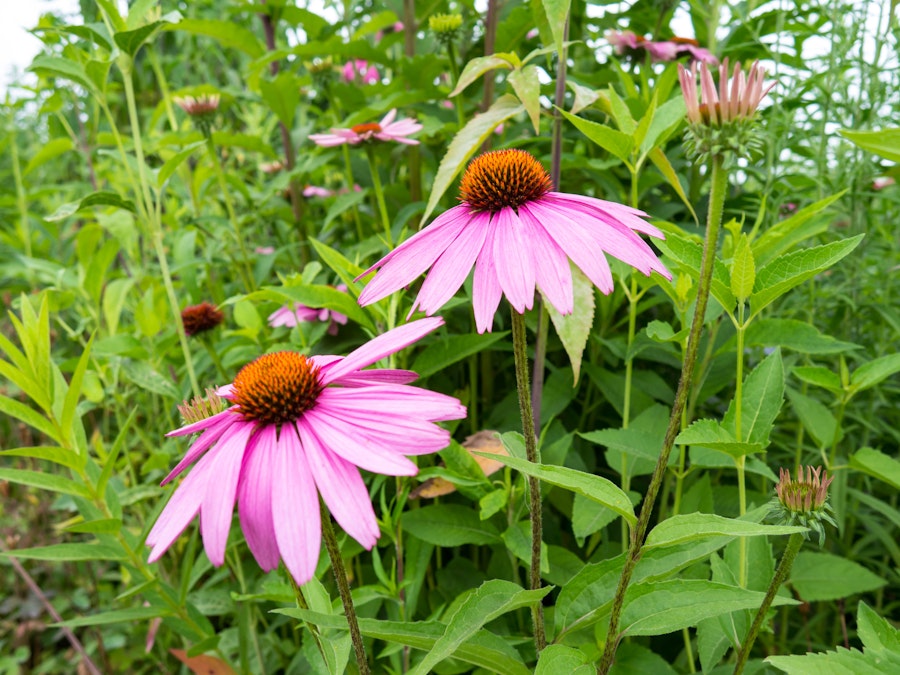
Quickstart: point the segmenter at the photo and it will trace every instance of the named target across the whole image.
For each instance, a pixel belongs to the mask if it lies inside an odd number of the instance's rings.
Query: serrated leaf
[[[474,117],[454,137],[442,159],[434,179],[431,192],[421,222],[425,223],[445,192],[466,163],[501,122],[525,110],[515,96],[507,94],[496,100],[489,110]]]
[[[520,458],[510,456],[506,457],[492,455],[492,457],[524,474],[538,478],[545,482],[574,492],[606,506],[625,518],[628,523],[633,525],[636,521],[630,499],[620,488],[606,478],[561,466],[536,464]]]
[[[514,70],[507,76],[507,81],[511,84],[516,95],[524,106],[531,120],[536,134],[540,134],[540,84],[537,66],[529,65],[519,69]]]
[[[768,444],[770,434],[783,402],[785,377],[780,350],[777,349],[756,366],[746,378],[743,384],[740,426],[737,424],[735,401],[731,402],[721,425],[733,434],[740,442],[759,443],[764,447]],[[740,434],[736,433],[739,426]]]
[[[742,233],[735,249],[731,269],[731,290],[740,304],[745,302],[752,292],[755,280],[756,273],[753,253],[746,233]]]
[[[873,591],[885,585],[886,581],[866,568],[849,559],[823,552],[801,551],[797,556],[790,573],[789,582],[804,601],[808,602],[834,600],[847,597],[851,595]]]
[[[896,489],[900,490],[900,461],[887,455],[880,451],[869,447],[864,447],[852,455],[849,462],[851,467],[875,477],[891,485]]]
[[[561,109],[560,110],[564,117],[568,120],[580,131],[592,141],[624,162],[628,162],[630,158],[634,140],[629,135],[602,124],[583,119]]]
[[[858,634],[866,650],[874,652],[888,651],[900,656],[900,631],[885,619],[881,617],[864,602],[860,601],[857,614]]]
[[[572,367],[574,379],[573,387],[578,382],[584,350],[593,325],[595,302],[594,286],[578,267],[570,263],[573,284],[574,306],[573,312],[567,315],[562,315],[549,303],[545,303],[546,309],[568,356]]]
[[[79,200],[61,205],[53,214],[44,217],[45,220],[52,222],[62,220],[71,216],[83,209],[95,206],[112,206],[129,211],[135,212],[135,208],[134,203],[130,200],[124,199],[115,193],[106,191],[98,191]]]
[[[643,549],[647,550],[658,547],[670,546],[696,540],[718,536],[741,537],[786,535],[805,532],[806,528],[802,527],[769,525],[743,520],[727,518],[713,514],[694,513],[673,516],[663,521],[653,528],[647,537]]]
[[[449,619],[443,634],[435,643],[426,656],[412,671],[412,675],[425,675],[430,672],[434,666],[454,654],[461,644],[474,634],[485,624],[508,612],[539,602],[553,587],[548,587],[535,590],[526,590],[511,582],[499,579],[495,579],[485,582],[465,598],[456,611]]]
[[[766,306],[793,288],[835,264],[854,250],[865,236],[861,234],[854,237],[811,248],[798,251],[781,256],[759,270],[754,287],[754,291],[749,299],[753,317],[755,316]]]
[[[512,55],[506,54],[496,54],[480,57],[476,57],[469,61],[464,68],[454,89],[449,95],[451,97],[457,96],[470,84],[489,71],[497,69],[512,69],[514,66],[509,57]]]
[[[827,368],[820,366],[794,366],[791,371],[797,378],[807,383],[827,389],[832,392],[840,394],[843,390],[840,376]]]
[[[457,546],[468,544],[492,544],[500,542],[499,534],[494,526],[489,522],[480,520],[478,512],[464,506],[452,504],[442,504],[440,505],[431,505],[405,512],[402,517],[402,524],[405,530],[425,542],[444,547]]]
[[[586,655],[578,649],[559,644],[550,644],[540,654],[534,675],[558,675],[562,673],[569,675],[592,675],[597,670],[586,663]]]
[[[669,233],[664,241],[658,240],[654,242],[666,255],[673,259],[692,276],[694,280],[699,279],[699,273],[702,262],[702,244],[687,238],[686,236],[679,236],[673,233]],[[722,261],[716,258],[714,264],[713,273],[711,281],[710,291],[713,296],[726,310],[731,311],[735,307],[736,301],[730,287],[730,273]]]
[[[626,103],[619,95],[613,86],[609,86],[607,90],[611,113],[620,131],[633,140],[633,137],[637,128],[637,123],[634,119]]]
[[[710,419],[696,420],[676,437],[675,444],[705,447],[725,453],[736,458],[763,451],[764,447],[761,443],[738,442],[732,432],[724,428],[718,421]]]
[[[792,389],[788,389],[786,393],[798,417],[806,430],[812,437],[819,448],[824,448],[833,442],[837,423],[835,417],[826,406],[817,400]]]
[[[849,650],[842,647],[837,647],[836,651],[816,654],[809,653],[805,655],[777,656],[771,656],[764,660],[790,675],[896,675],[897,669],[900,665],[900,658],[893,663],[887,662],[875,655],[869,655],[854,649]]]
[[[181,397],[181,392],[172,380],[166,377],[154,369],[148,362],[128,360],[122,363],[122,370],[129,380],[141,388],[154,393],[178,401]]]
[[[599,97],[599,92],[591,88],[580,85],[574,82],[570,79],[567,79],[566,84],[574,93],[574,98],[572,107],[569,112],[574,115],[593,104]]]
[[[829,226],[829,219],[816,217],[824,214],[825,209],[844,195],[846,191],[841,191],[835,195],[825,198],[807,206],[762,232],[753,242],[752,246],[755,258],[758,264],[765,265],[773,258],[783,254],[801,241],[827,230]]]
[[[81,64],[63,57],[40,55],[33,59],[27,69],[34,72],[43,77],[56,77],[66,79],[82,86],[91,93],[97,93],[96,86]]]
[[[418,355],[411,368],[415,372],[421,377],[427,377],[440,371],[446,367],[463,359],[487,349],[496,343],[506,338],[509,331],[495,333],[451,335],[427,346]]]
[[[853,372],[850,379],[850,389],[855,393],[872,387],[900,371],[900,352],[883,356],[867,362],[862,365]]]

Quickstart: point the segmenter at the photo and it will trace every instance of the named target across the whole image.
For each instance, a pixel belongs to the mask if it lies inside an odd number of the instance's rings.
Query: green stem
[[[255,285],[249,265],[250,258],[247,251],[227,184],[226,178],[211,134],[207,138],[207,146],[210,157],[214,166],[217,179],[225,205],[228,217],[233,229],[240,251],[241,259],[237,266],[244,282],[245,287],[248,293],[255,290]]]
[[[212,362],[223,382],[229,382],[229,377],[211,341],[208,337],[204,336],[201,340]]]
[[[459,67],[457,62],[457,58],[455,46],[452,40],[447,41],[447,50],[453,85],[455,87],[459,81]],[[466,125],[465,116],[462,101],[462,95],[458,94],[454,99],[458,123],[458,127],[460,130]]]
[[[390,220],[388,214],[380,178],[374,156],[374,152],[371,145],[366,145],[366,154],[371,174],[374,189],[387,241],[389,247],[393,248]]]
[[[21,172],[15,130],[15,120],[13,120],[9,130],[9,137],[16,194],[17,209],[19,213],[19,222],[18,227],[19,235],[22,241],[26,256],[30,258],[32,255],[32,246],[28,215],[26,195]]]
[[[527,460],[536,464],[540,464],[540,454],[537,444],[529,385],[525,317],[512,309],[512,333],[518,396]],[[540,484],[538,479],[528,475],[527,480],[529,489],[528,500],[531,517],[531,554],[529,583],[532,590],[540,589],[542,584],[540,575],[542,532],[542,512]],[[539,599],[532,607],[535,645],[538,654],[546,645],[543,611],[543,607]]]
[[[350,155],[348,146],[345,143],[342,147],[342,154],[344,162],[347,186],[348,191],[353,192],[355,184],[353,175]],[[359,243],[365,238],[359,213],[355,203],[351,210],[354,220]]]
[[[751,650],[777,592],[787,577],[804,540],[804,535],[800,533],[793,533],[790,537],[786,548],[763,601],[756,615],[747,635],[740,648],[734,670],[734,675],[741,675],[748,659]]]
[[[161,224],[154,209],[146,168],[132,76],[132,63],[124,56],[120,56],[119,66],[123,76],[128,111],[138,171],[141,192],[136,195],[138,203],[143,202],[143,212],[146,216],[154,249],[159,263],[164,284],[181,346],[194,395],[198,397],[202,396],[194,368],[190,349],[184,329],[178,302],[164,250]]]
[[[743,441],[742,432],[742,406],[745,334],[746,326],[744,322],[744,303],[740,302],[738,308],[738,319],[736,325],[737,346],[735,406],[735,436],[739,441]],[[746,456],[741,456],[735,459],[737,472],[739,499],[739,516],[745,515],[747,508],[745,467],[746,463]],[[740,587],[746,587],[748,574],[747,565],[747,537],[739,537],[739,583]]]
[[[690,391],[709,294],[717,244],[727,186],[727,173],[723,166],[723,157],[717,155],[712,158],[712,174],[708,216],[695,311],[690,330],[682,371],[662,448],[642,505],[641,511],[636,525],[632,532],[629,549],[612,604],[606,642],[598,671],[602,675],[606,675],[612,666],[620,638],[619,625],[626,591],[637,563],[640,558],[643,543],[658,493],[664,478],[670,454],[681,425],[681,417]]]
[[[329,556],[348,624],[360,675],[367,675],[371,673],[363,641],[361,635],[348,581],[340,550],[331,521],[331,516],[324,504],[320,502],[321,521],[324,542]]]

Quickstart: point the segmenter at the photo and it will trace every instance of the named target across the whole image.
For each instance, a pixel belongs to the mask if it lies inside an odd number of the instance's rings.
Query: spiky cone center
[[[214,306],[206,301],[201,304],[187,307],[182,311],[181,316],[185,331],[187,335],[191,336],[211,330],[222,323],[224,319],[224,314]]]
[[[429,19],[429,28],[440,40],[445,42],[450,40],[455,37],[462,24],[462,16],[459,14],[434,14]]]
[[[380,124],[376,123],[364,123],[351,127],[351,131],[361,136],[370,136],[382,132],[383,130]]]
[[[177,406],[185,424],[190,424],[198,422],[213,416],[225,410],[229,406],[228,402],[217,394],[214,389],[206,388],[206,398],[200,397],[195,397],[189,402],[184,400],[181,405]]]
[[[537,159],[528,152],[517,149],[508,149],[487,152],[474,159],[468,166],[463,176],[460,187],[460,199],[476,211],[489,212],[496,212],[508,207],[516,209],[523,204],[538,199],[553,189],[553,183],[548,173]]]
[[[243,367],[236,376],[233,383],[232,401],[239,406],[239,412],[246,420],[264,424],[281,425],[295,421],[314,406],[323,389],[318,376],[318,367],[303,355],[295,352],[283,351],[264,355]]]

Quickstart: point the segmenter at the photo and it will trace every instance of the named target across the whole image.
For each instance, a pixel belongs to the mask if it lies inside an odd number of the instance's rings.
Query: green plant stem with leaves
[[[747,635],[738,652],[733,675],[741,675],[743,671],[754,643],[766,618],[769,609],[779,589],[786,579],[805,538],[803,533],[792,533],[789,538],[787,545],[767,591],[762,604],[756,614]]]
[[[390,248],[393,248],[391,225],[383,192],[383,189],[374,155],[374,150],[370,144],[365,144],[366,155],[371,174],[375,194],[382,222],[387,243]]]
[[[340,550],[331,521],[331,516],[326,506],[320,501],[321,524],[323,537],[327,552],[329,556],[348,624],[360,675],[367,675],[371,673],[365,648],[360,631],[348,581]]]
[[[736,359],[736,387],[734,400],[735,410],[735,437],[739,442],[743,440],[742,431],[742,419],[744,352],[745,334],[747,326],[744,321],[745,303],[741,301],[738,305],[738,317],[735,324],[737,352]],[[746,482],[746,455],[735,458],[738,482],[739,502],[739,516],[745,516],[747,509]],[[739,583],[740,587],[746,587],[748,578],[747,559],[747,537],[739,537]]]
[[[728,180],[723,157],[717,155],[712,158],[711,183],[706,233],[703,250],[696,304],[679,382],[660,454],[646,493],[638,520],[631,533],[629,549],[612,603],[606,642],[598,671],[602,675],[606,675],[612,667],[619,640],[619,625],[626,592],[636,565],[641,555],[641,551],[657,496],[661,487],[674,441],[681,427],[681,419],[693,381],[693,376],[709,295]]]
[[[452,39],[449,39],[446,44],[449,64],[453,85],[454,88],[458,84],[460,74],[455,45]],[[458,129],[463,129],[466,123],[462,100],[463,96],[459,94],[453,98],[457,115]]]
[[[514,355],[518,398],[527,460],[536,464],[540,464],[540,452],[537,441],[530,393],[525,320],[523,315],[511,309],[513,349]],[[541,562],[542,528],[542,507],[539,479],[528,475],[527,479],[531,529],[531,547],[529,585],[531,590],[540,589],[542,584],[540,574]],[[539,599],[532,607],[535,647],[538,654],[546,645],[546,639],[542,604]]]

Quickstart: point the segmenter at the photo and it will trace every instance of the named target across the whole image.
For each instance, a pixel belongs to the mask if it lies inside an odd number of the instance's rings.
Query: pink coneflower
[[[687,55],[693,60],[713,64],[717,63],[716,57],[706,49],[702,48],[695,39],[675,37],[665,40],[649,40],[630,31],[610,31],[605,36],[607,40],[615,49],[618,55],[631,55],[639,57],[645,53],[649,54],[654,62],[672,61],[682,55]]]
[[[338,312],[324,308],[319,309],[293,303],[283,306],[268,316],[268,322],[271,327],[278,327],[282,326],[293,327],[302,322],[329,322],[328,334],[335,336],[338,332],[338,325],[346,325],[349,317]],[[346,285],[340,284],[335,288],[339,291],[346,293],[348,289]]]
[[[331,196],[335,193],[328,188],[309,185],[304,188],[302,195],[307,198],[315,197],[322,198],[326,198]]]
[[[532,307],[536,285],[554,309],[565,315],[573,311],[573,291],[569,259],[604,293],[613,291],[613,278],[604,253],[617,257],[649,276],[655,270],[668,279],[672,276],[636,231],[663,239],[663,233],[640,218],[647,214],[619,204],[590,197],[553,191],[549,175],[534,156],[522,150],[503,150],[484,153],[469,164],[460,184],[461,204],[448,210],[365,272],[381,269],[359,296],[360,305],[371,304],[406,286],[431,267],[412,308],[432,315],[458,291],[474,264],[473,304],[478,332],[490,331],[502,294],[519,314]]]
[[[736,62],[729,85],[729,65],[727,57],[718,67],[719,81],[718,92],[710,69],[704,62],[699,65],[700,86],[697,86],[698,64],[694,63],[689,71],[679,64],[679,76],[686,105],[688,119],[691,124],[703,124],[709,126],[719,126],[735,121],[752,118],[755,114],[761,101],[773,87],[774,83],[764,87],[765,70],[757,61],[753,63],[747,76],[741,69],[741,64]]]
[[[182,96],[174,97],[173,100],[184,112],[191,116],[201,116],[210,115],[216,111],[220,104],[220,94],[202,94],[197,96]]]
[[[377,31],[375,37],[375,41],[379,42],[387,35],[402,32],[404,29],[404,24],[400,21],[396,21],[393,25],[386,28],[382,30]]]
[[[263,571],[274,570],[282,559],[298,585],[312,578],[319,557],[321,530],[319,494],[343,529],[367,549],[374,547],[380,532],[367,489],[358,468],[389,475],[416,475],[418,467],[405,456],[439,451],[448,445],[451,435],[434,422],[464,418],[466,409],[456,399],[408,385],[417,376],[408,370],[362,369],[420,339],[444,323],[439,317],[406,324],[371,340],[344,358],[333,356],[305,356],[291,351],[263,355],[240,370],[232,384],[218,390],[232,405],[224,410],[172,431],[169,436],[200,434],[163,484],[167,483],[196,461],[192,470],[179,485],[147,537],[150,563],[158,559],[199,512],[202,543],[212,564],[222,565],[235,502],[248,546]]]
[[[718,59],[707,49],[700,47],[697,40],[690,38],[672,37],[668,42],[676,44],[677,54],[688,54],[692,60],[714,65],[718,63]]]
[[[408,136],[421,130],[423,126],[411,118],[405,118],[395,121],[396,109],[391,109],[379,123],[369,123],[357,125],[348,129],[332,128],[330,134],[313,134],[308,137],[318,145],[324,147],[331,147],[346,144],[357,145],[365,141],[375,139],[386,142],[393,141],[404,144],[414,145],[420,144],[418,140],[408,138]]]
[[[367,61],[358,59],[347,62],[343,67],[342,72],[342,76],[345,82],[349,83],[356,82],[360,82],[367,85],[379,82],[380,76],[377,68],[373,65],[369,65]]]
[[[893,177],[887,176],[879,176],[874,179],[872,183],[872,189],[878,191],[882,190],[890,185],[894,185],[896,181]]]

